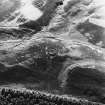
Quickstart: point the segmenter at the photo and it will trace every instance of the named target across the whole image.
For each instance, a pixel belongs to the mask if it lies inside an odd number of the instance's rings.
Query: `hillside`
[[[57,95],[65,96],[70,98],[70,104],[82,105],[87,104],[96,104],[100,103],[105,104],[105,43],[104,36],[105,31],[104,22],[105,18],[104,13],[105,8],[104,7],[104,0],[100,1],[96,0],[30,0],[24,1],[26,0],[6,0],[4,1],[2,0],[0,6],[0,22],[0,87],[7,87],[13,90],[9,91],[14,91],[14,88],[20,89],[18,94],[21,94],[21,89],[28,89],[36,91],[43,91],[50,94]],[[80,97],[80,102],[77,100],[75,104],[71,99],[75,97],[79,100]],[[8,100],[3,95],[4,99]],[[54,102],[55,105],[59,103]],[[8,4],[5,8],[4,6]],[[15,92],[11,93],[15,94]]]

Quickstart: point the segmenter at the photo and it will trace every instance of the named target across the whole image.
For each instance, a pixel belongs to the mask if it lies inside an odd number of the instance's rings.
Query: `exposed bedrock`
[[[41,31],[42,27],[44,26],[48,26],[51,20],[52,19],[55,12],[58,6],[63,4],[62,0],[48,0],[45,5],[40,9],[42,9],[43,15],[36,20],[34,21],[30,21],[23,24],[18,27],[25,28],[34,29],[36,32]]]

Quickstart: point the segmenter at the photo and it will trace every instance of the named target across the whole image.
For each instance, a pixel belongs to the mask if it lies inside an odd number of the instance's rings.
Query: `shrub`
[[[50,94],[37,91],[31,91],[27,90],[19,91],[21,90],[12,89],[2,88],[0,92],[1,92],[0,95],[0,105],[37,105],[35,104],[40,105],[86,105],[84,104],[89,105],[99,105],[99,104],[91,102],[90,102],[83,100],[78,99],[68,98],[62,96]]]

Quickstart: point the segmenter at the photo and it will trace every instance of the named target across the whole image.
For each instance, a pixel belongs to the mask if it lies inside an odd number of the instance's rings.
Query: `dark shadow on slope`
[[[105,87],[104,89],[105,83],[105,77],[103,73],[96,69],[90,68],[75,67],[71,70],[69,70],[67,79],[65,82],[66,82],[64,87],[65,93],[74,95],[79,96],[85,97],[92,101],[101,102],[102,102],[102,100],[105,96],[104,97],[105,93],[104,94],[105,90]]]
[[[1,87],[2,85],[15,84],[13,83],[17,84],[21,84],[27,88],[28,89],[35,89],[47,91],[56,93],[56,92],[58,93],[58,90],[60,94],[59,86],[60,88],[58,81],[58,76],[60,72],[63,67],[63,62],[67,59],[64,57],[58,57],[60,56],[53,58],[52,60],[42,59],[37,59],[34,61],[38,64],[37,65],[33,64],[28,64],[29,66],[28,68],[24,66],[17,65],[12,67],[8,67],[6,71],[2,72],[0,72],[0,83]],[[56,89],[57,91],[55,91]]]
[[[101,42],[99,41],[103,41],[103,36],[104,28],[101,27],[91,23],[87,21],[83,23],[81,23],[77,26],[77,30],[82,34],[84,35],[82,36],[85,36],[88,40],[90,43],[95,44]]]

